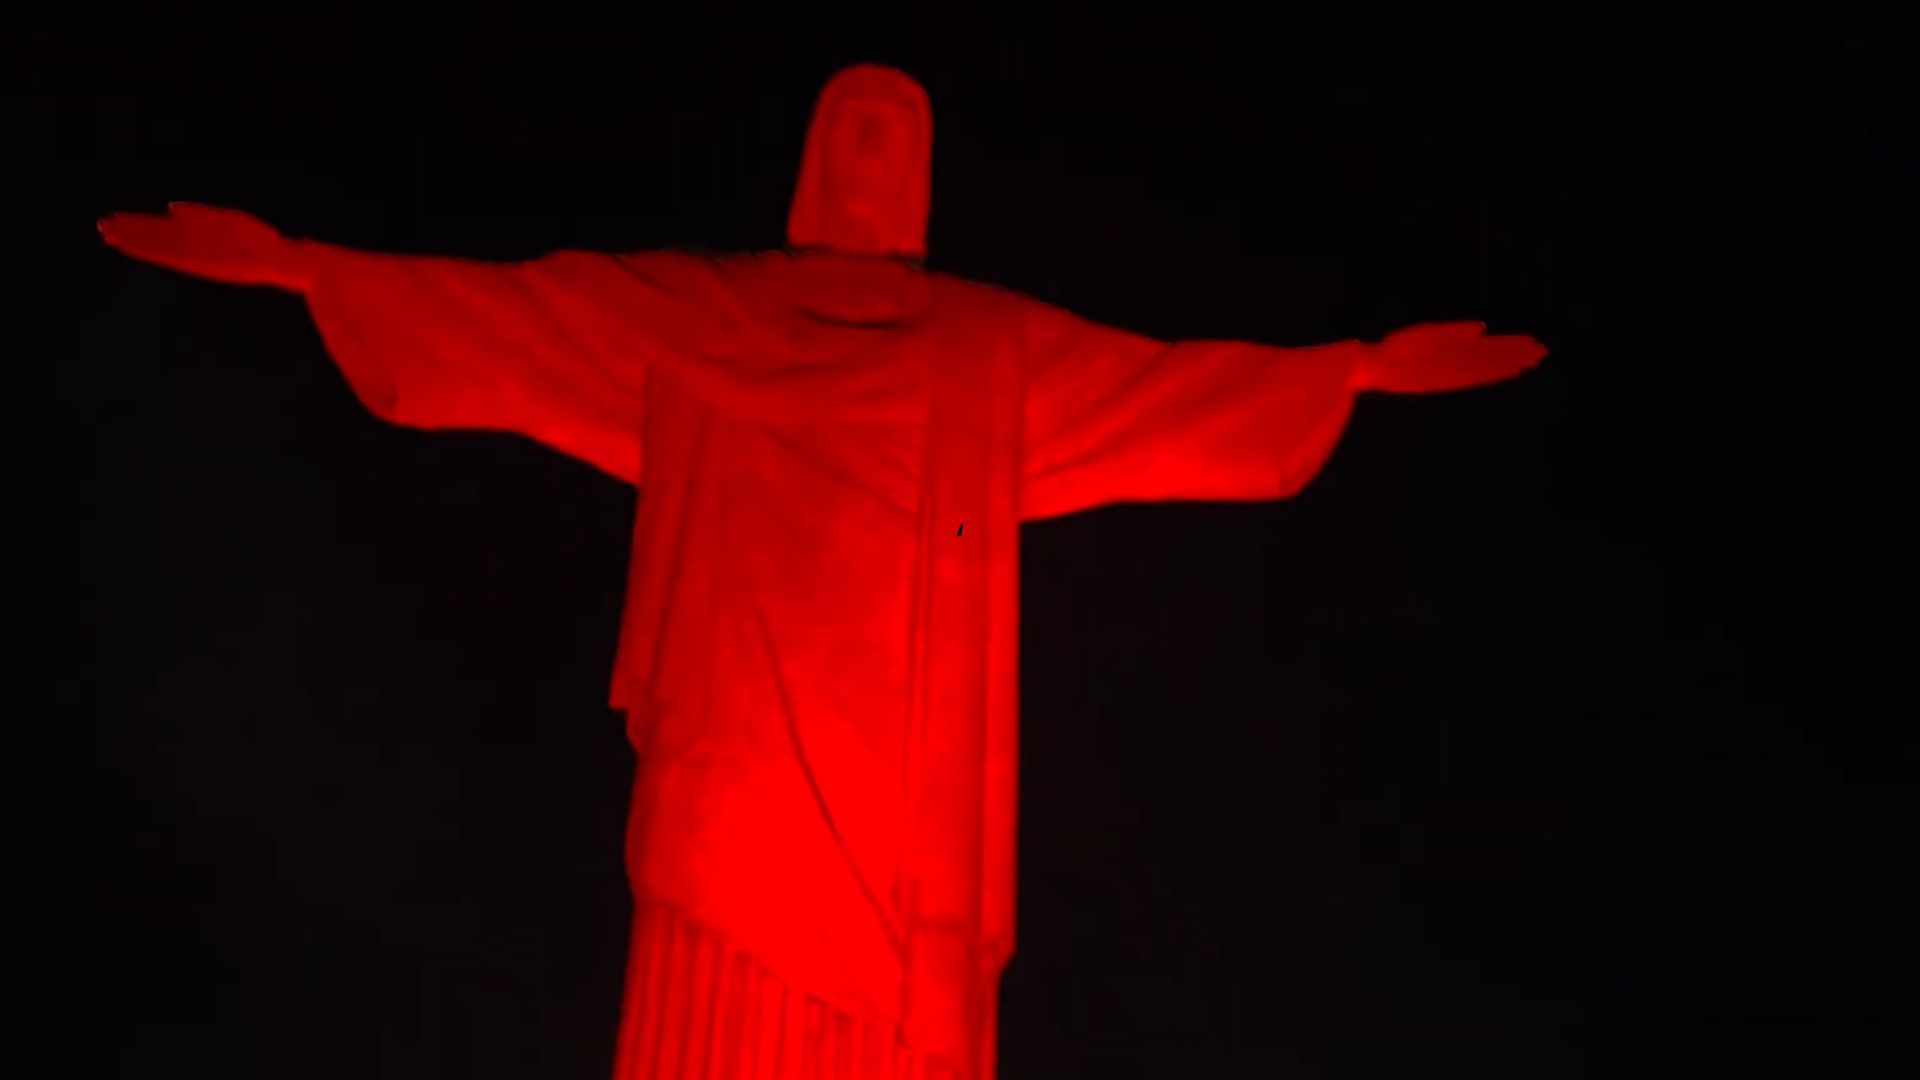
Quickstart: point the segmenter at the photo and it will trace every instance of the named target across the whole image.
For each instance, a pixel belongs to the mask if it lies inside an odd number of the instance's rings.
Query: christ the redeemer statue
[[[99,224],[110,245],[143,260],[227,283],[277,286],[303,295],[327,347],[359,399],[379,418],[412,428],[514,431],[639,487],[630,584],[611,694],[639,756],[626,852],[635,910],[616,1065],[617,1078],[993,1077],[998,979],[1014,947],[1019,523],[1120,502],[1283,499],[1301,490],[1329,456],[1360,392],[1435,392],[1495,383],[1534,366],[1545,351],[1527,336],[1489,336],[1478,322],[1414,325],[1378,341],[1281,348],[1229,341],[1164,342],[1097,324],[1020,295],[924,269],[932,119],[924,90],[901,71],[859,64],[829,80],[812,121],[783,249],[743,255],[557,253],[516,264],[367,253],[285,236],[241,212],[176,203],[166,215],[112,214]]]

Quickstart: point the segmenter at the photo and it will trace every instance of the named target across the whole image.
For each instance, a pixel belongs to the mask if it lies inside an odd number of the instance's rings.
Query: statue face
[[[916,145],[915,115],[898,104],[878,99],[855,99],[844,102],[831,120],[826,135],[826,164],[828,195],[850,219],[877,225],[896,212],[915,159]]]
[[[931,113],[924,89],[902,71],[863,63],[838,72],[823,89],[810,127],[788,229],[789,246],[855,255],[924,258],[930,177]]]

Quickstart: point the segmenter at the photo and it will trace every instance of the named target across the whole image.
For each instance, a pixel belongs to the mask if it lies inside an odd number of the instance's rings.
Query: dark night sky
[[[173,15],[96,15],[8,32],[32,86],[22,140],[38,278],[60,331],[54,522],[65,534],[55,724],[16,743],[27,873],[24,971],[80,1076],[596,1078],[608,1073],[628,925],[620,841],[634,759],[605,698],[635,495],[585,467],[509,437],[387,428],[356,404],[294,297],[209,284],[124,260],[96,242],[94,218],[183,198],[250,209],[286,231],[376,250],[515,259],[551,250],[777,246],[813,94],[845,62],[897,63],[929,86],[936,123],[932,264],[1151,334],[1306,344],[1454,317],[1541,337],[1554,355],[1523,381],[1452,396],[1366,400],[1326,472],[1289,503],[1120,507],[1029,527],[1024,537],[1022,947],[1004,984],[1003,1077],[1245,1077],[1890,1075],[1912,1031],[1919,895],[1903,873],[1915,825],[1914,540],[1897,454],[1913,340],[1892,330],[1912,254],[1908,32],[1897,17],[1630,14],[1616,5],[1388,7],[1370,1],[1233,16],[1180,4],[1155,13],[818,15],[811,21],[486,5],[439,23],[304,4]]]

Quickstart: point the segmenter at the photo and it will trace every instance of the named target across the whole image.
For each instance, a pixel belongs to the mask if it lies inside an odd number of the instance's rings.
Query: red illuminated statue
[[[783,250],[741,255],[558,253],[513,265],[373,254],[287,237],[242,212],[176,203],[167,215],[115,214],[99,224],[108,242],[129,255],[211,279],[298,291],[354,392],[377,417],[414,428],[516,431],[640,487],[631,577],[612,692],[639,756],[627,848],[635,911],[617,1077],[992,1077],[998,980],[1014,946],[1018,524],[1123,501],[1281,499],[1300,491],[1330,454],[1361,391],[1435,392],[1499,382],[1535,365],[1545,351],[1527,336],[1487,336],[1480,323],[1419,324],[1384,338],[1288,349],[1229,341],[1163,342],[1100,325],[1025,297],[923,269],[932,121],[923,89],[900,71],[864,64],[840,72],[826,85],[811,126]]]

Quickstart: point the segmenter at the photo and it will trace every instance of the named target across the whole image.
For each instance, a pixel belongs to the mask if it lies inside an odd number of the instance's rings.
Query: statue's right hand
[[[178,271],[230,284],[274,286],[299,292],[307,282],[298,245],[261,220],[241,211],[174,201],[165,214],[115,213],[98,221],[98,229],[108,244],[127,255]]]

